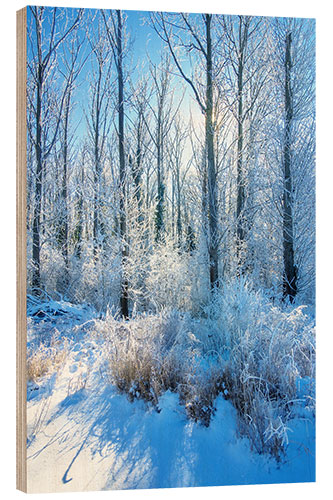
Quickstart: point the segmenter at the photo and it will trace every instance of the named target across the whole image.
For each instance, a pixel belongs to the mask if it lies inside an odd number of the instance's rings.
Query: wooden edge
[[[26,383],[26,334],[27,330],[26,317],[26,276],[27,272],[26,259],[26,157],[27,142],[26,129],[26,82],[27,30],[26,7],[16,12],[16,232],[16,284],[17,288],[16,319],[16,347],[17,351],[16,358],[16,488],[27,493],[27,455],[26,440],[27,436]]]

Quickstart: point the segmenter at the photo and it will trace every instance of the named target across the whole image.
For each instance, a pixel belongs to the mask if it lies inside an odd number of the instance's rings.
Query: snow
[[[101,338],[92,336],[87,324],[91,319],[91,313],[78,317],[74,310],[64,316],[55,316],[52,321],[30,321],[28,342],[49,329],[56,329],[63,341],[70,339],[70,348],[65,363],[58,372],[47,374],[36,383],[28,383],[28,422],[28,492],[35,493],[122,489],[158,488],[298,482],[315,481],[315,437],[314,420],[306,406],[288,422],[288,441],[287,452],[279,464],[271,456],[257,454],[251,447],[248,439],[240,436],[237,427],[236,411],[230,402],[219,395],[215,402],[216,411],[208,428],[188,419],[176,393],[168,391],[159,398],[158,411],[137,398],[132,403],[109,382],[105,369],[105,347]],[[299,381],[299,396],[305,391],[308,381]]]
[[[53,300],[48,297],[45,301],[36,300],[33,296],[29,295],[27,297],[27,315],[32,317],[43,318],[47,318],[52,319],[57,316],[66,316],[67,320],[70,317],[74,319],[81,320],[88,317],[89,315],[93,315],[93,309],[86,305],[74,305],[64,300],[57,301]]]

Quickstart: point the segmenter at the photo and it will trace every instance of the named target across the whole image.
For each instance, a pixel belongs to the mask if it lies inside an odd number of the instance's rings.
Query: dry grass
[[[68,353],[68,344],[66,341],[62,344],[57,340],[53,339],[48,347],[42,343],[39,346],[36,350],[31,349],[27,354],[27,377],[28,381],[36,382],[43,376],[49,373],[52,373],[59,370],[66,360]]]
[[[148,325],[143,321],[139,319],[126,324],[109,322],[108,338],[108,364],[110,380],[120,391],[126,393],[132,402],[136,397],[151,403],[158,409],[158,400],[161,394],[168,389],[175,390],[181,377],[181,371],[175,355],[164,347],[165,341],[162,323],[156,322],[156,318],[152,318]]]
[[[212,304],[212,310],[199,320],[174,313],[161,312],[157,315],[138,316],[126,322],[117,320],[110,315],[104,320],[95,322],[95,331],[102,336],[106,346],[108,380],[131,399],[142,399],[155,407],[158,412],[158,399],[164,391],[170,390],[178,393],[180,402],[189,418],[208,427],[215,412],[215,399],[220,393],[232,402],[237,411],[240,434],[247,436],[257,453],[268,453],[280,461],[288,441],[288,420],[292,418],[295,404],[305,405],[314,400],[314,382],[308,385],[306,394],[299,399],[297,385],[306,379],[315,380],[315,336],[313,322],[304,312],[303,307],[284,309],[275,307],[261,295],[238,283],[236,290],[233,286],[220,292],[217,302]]]
[[[104,321],[95,322],[95,330],[103,337],[107,347],[108,371],[108,380],[117,387],[120,392],[126,393],[130,401],[141,399],[152,405],[158,410],[158,401],[162,393],[168,390],[177,392],[188,417],[207,426],[215,410],[214,401],[221,389],[221,369],[205,369],[201,366],[202,356],[198,347],[199,341],[191,331],[191,324],[188,319],[174,313],[163,313],[153,316],[138,317],[126,322],[118,322],[111,316]]]
[[[70,379],[68,383],[67,392],[67,396],[70,396],[78,392],[87,388],[89,384],[90,375],[91,375],[90,369],[89,366],[87,372],[83,373],[81,373],[77,376]]]
[[[233,289],[223,297],[223,315],[224,323],[227,327],[226,344],[228,348],[228,355],[223,376],[229,397],[238,412],[240,432],[248,437],[258,453],[271,453],[278,461],[282,458],[288,439],[288,421],[291,417],[296,399],[302,405],[309,403],[304,398],[301,402],[297,395],[297,384],[299,380],[307,378],[315,380],[315,334],[313,322],[304,312],[304,307],[284,309],[274,307],[257,294],[249,290],[242,290],[243,297],[233,298],[238,296]],[[307,399],[314,401],[314,389],[313,385]]]
[[[189,418],[207,427],[208,427],[216,409],[214,405],[215,399],[224,388],[223,381],[223,372],[221,367],[216,366],[211,368],[208,372],[205,370],[200,370],[199,366],[193,374],[193,369],[187,374],[184,383],[180,384],[178,388],[181,403],[185,406],[186,413]]]

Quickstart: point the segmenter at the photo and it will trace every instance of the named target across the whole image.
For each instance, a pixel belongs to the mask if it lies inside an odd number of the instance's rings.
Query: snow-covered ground
[[[159,412],[141,400],[130,402],[125,394],[119,394],[106,375],[105,368],[105,348],[102,337],[92,336],[89,326],[93,320],[89,311],[74,308],[57,314],[54,318],[44,317],[41,321],[29,320],[28,337],[28,347],[44,338],[45,344],[55,334],[63,344],[67,338],[68,350],[65,362],[58,371],[44,375],[36,383],[28,382],[28,489],[29,493],[121,489],[156,488],[315,481],[315,437],[314,420],[306,409],[288,422],[288,444],[286,454],[280,463],[266,455],[259,455],[252,450],[248,438],[238,436],[236,412],[231,403],[220,395],[215,402],[216,411],[208,428],[188,419],[177,394],[167,391],[159,399]]]

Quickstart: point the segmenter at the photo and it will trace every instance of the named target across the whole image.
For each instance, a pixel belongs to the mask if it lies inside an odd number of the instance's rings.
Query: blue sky
[[[134,83],[136,78],[140,78],[143,72],[148,74],[149,60],[154,64],[158,65],[161,59],[161,53],[163,50],[163,43],[148,22],[149,17],[149,13],[144,11],[123,11],[126,28],[130,40],[128,53],[124,61],[125,69]],[[77,128],[75,133],[80,139],[86,135],[86,121],[84,115],[83,110],[88,108],[89,100],[87,97],[89,93],[89,81],[94,64],[94,58],[90,56],[76,81],[77,87],[74,95],[75,109],[72,116],[72,120]],[[28,62],[32,57],[32,48],[36,42],[34,19],[29,7],[28,10],[28,39],[31,38],[32,44],[28,42]],[[45,7],[43,26],[43,37],[45,41],[49,41],[51,23],[53,8],[49,7]],[[84,9],[84,19],[93,18],[91,29],[91,33],[97,27],[98,19],[94,16],[98,11],[94,9]],[[69,18],[73,19],[77,16],[78,10],[70,8],[66,9],[58,8],[57,14],[68,13]],[[61,78],[58,71],[64,68],[60,56],[63,49],[59,49],[59,54],[56,65],[56,73],[59,77],[59,84],[61,84]],[[57,28],[58,38],[64,31],[65,16],[57,23]],[[180,98],[183,86],[183,81],[178,77],[180,82],[176,86],[175,92],[177,97]],[[85,40],[85,25],[92,21],[84,22],[79,30],[79,36]],[[85,58],[89,52],[88,43],[85,43],[82,52],[82,58]],[[188,102],[189,90],[187,92],[186,103]],[[128,86],[124,92],[128,91]],[[115,68],[113,72],[115,77]]]

